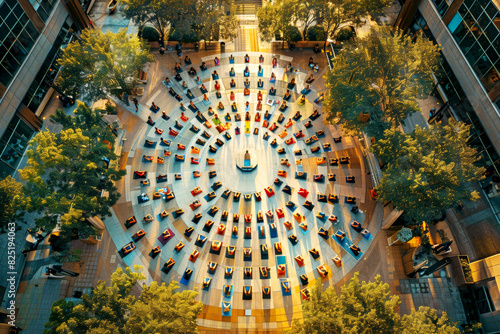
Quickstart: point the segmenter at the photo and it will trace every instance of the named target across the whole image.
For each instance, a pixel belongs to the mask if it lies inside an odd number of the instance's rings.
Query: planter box
[[[181,43],[181,47],[183,51],[186,50],[195,49],[195,42],[191,43]],[[174,49],[175,52],[178,41],[174,41],[170,40],[165,42],[165,48],[167,48],[167,44],[170,43]],[[200,50],[203,46],[204,48],[204,43],[202,42],[198,42]],[[210,44],[214,45],[218,45],[220,43],[216,42],[213,42]]]
[[[190,49],[194,50],[195,48],[195,43],[182,43],[182,50],[190,50]],[[148,42],[149,45],[151,50],[154,50],[159,49],[159,44],[156,40],[152,42]],[[165,43],[165,50],[167,53],[167,44],[170,42],[173,48],[174,48],[171,52],[176,50],[175,48],[178,43],[177,41],[167,41]],[[213,44],[214,46],[220,44],[217,42],[212,42],[209,48],[213,48],[212,47]],[[202,42],[199,42],[200,46],[200,50],[201,48]]]
[[[469,265],[469,259],[467,255],[460,255],[456,256],[450,257],[451,261],[451,265],[450,266],[452,274],[452,278],[454,285],[458,287],[474,283],[474,280],[472,276],[472,272]]]
[[[317,44],[321,49],[325,43],[325,41],[299,41],[294,43],[295,44],[295,48],[298,49],[310,48],[313,49]],[[283,41],[272,41],[272,48],[275,49],[282,49],[283,43]],[[284,49],[290,48],[289,47],[289,42],[285,42],[284,45]]]

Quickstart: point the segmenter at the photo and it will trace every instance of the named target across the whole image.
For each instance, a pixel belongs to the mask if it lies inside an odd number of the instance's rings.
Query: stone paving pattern
[[[331,275],[325,281],[334,284],[355,266],[357,261],[329,238],[326,242],[316,234],[320,226],[328,230],[330,236],[339,229],[345,231],[350,239],[365,251],[371,242],[352,230],[348,225],[353,219],[364,223],[364,210],[367,190],[364,163],[354,138],[343,138],[342,142],[335,144],[332,137],[340,137],[340,132],[334,128],[323,124],[321,117],[316,120],[312,129],[305,129],[303,125],[315,108],[321,110],[321,106],[311,103],[318,93],[314,91],[308,94],[308,102],[303,106],[297,106],[296,101],[300,95],[295,93],[285,113],[285,120],[299,110],[303,118],[288,129],[288,136],[282,139],[277,136],[283,129],[282,124],[267,142],[261,138],[265,130],[260,122],[252,122],[251,128],[259,127],[259,134],[235,135],[234,128],[238,124],[243,129],[242,122],[234,123],[234,113],[230,112],[233,121],[228,131],[234,139],[227,141],[215,129],[215,124],[208,130],[189,109],[183,113],[190,118],[187,122],[181,122],[179,104],[159,81],[167,75],[173,81],[173,69],[158,67],[148,69],[156,74],[147,88],[151,95],[137,114],[144,122],[149,115],[156,121],[155,127],[165,130],[161,137],[173,140],[170,148],[157,145],[153,148],[144,148],[145,139],[159,141],[160,137],[153,127],[144,123],[138,128],[127,158],[126,166],[128,173],[125,182],[125,201],[121,201],[114,207],[115,217],[105,223],[118,249],[128,243],[135,232],[142,229],[148,234],[138,242],[136,251],[124,258],[127,265],[142,264],[152,279],[166,281],[173,279],[179,281],[186,268],[194,269],[194,274],[186,288],[198,287],[204,308],[199,324],[203,327],[226,329],[246,328],[264,330],[278,330],[289,326],[292,319],[301,317],[300,274],[307,274],[311,285],[319,276],[315,267],[325,263]],[[235,64],[229,65],[228,54],[220,55],[221,65],[213,68],[213,56],[201,57],[210,67],[207,71],[198,73],[209,92],[212,108],[221,100],[225,107],[224,112],[218,111],[221,119],[229,107],[229,69],[235,67],[237,86],[235,90],[239,113],[244,117],[244,101],[250,101],[251,119],[255,117],[257,70],[259,53],[248,53],[251,58],[250,67],[251,96],[243,97],[243,53],[233,53]],[[264,70],[263,101],[267,101],[267,92],[271,86],[277,87],[276,100],[280,101],[292,76],[297,78],[296,92],[302,90],[308,72],[283,73],[288,61],[280,61],[279,68],[271,69],[271,54],[264,54],[265,61],[261,64]],[[318,141],[319,145],[330,141],[333,152],[310,154],[310,148],[317,145],[306,146],[302,138],[290,147],[282,143],[300,129],[304,130],[307,138],[319,130],[325,131],[326,136]],[[288,277],[293,287],[292,296],[283,296],[273,253],[273,242],[282,242],[288,268]],[[253,148],[257,151],[259,165],[256,171],[245,175],[235,168],[235,156],[247,148]],[[136,197],[145,192],[151,198],[157,187],[167,187],[175,193],[176,199],[167,203],[160,200],[138,204]],[[243,193],[262,192],[262,202],[240,200],[235,203],[219,197],[226,188]],[[305,215],[309,226],[309,232],[304,235],[284,204],[289,199],[298,205],[298,211]],[[223,317],[221,309],[222,284],[233,284],[232,317]],[[255,220],[259,209],[264,213],[269,209],[273,211],[279,237],[270,239],[267,221],[259,225]],[[207,119],[211,119],[207,112],[208,108],[201,103],[201,94],[195,81],[185,71],[180,74],[196,97],[193,101]],[[153,247],[160,244],[156,239],[168,226],[176,235],[163,247],[160,256],[153,260],[148,255]],[[316,165],[316,157],[340,157],[346,155],[351,157],[351,164],[335,166]],[[286,168],[278,163],[281,156],[269,144],[275,137],[286,150],[291,166]],[[143,155],[163,156],[163,148],[173,151],[164,165],[144,162]],[[334,205],[317,203],[316,192],[340,195],[339,203]],[[123,224],[133,214],[138,221],[148,213],[156,217],[152,223],[139,223],[127,230]],[[311,191],[307,198],[315,204],[314,210],[310,212],[302,207],[304,200],[296,194],[301,187]],[[312,175],[318,173],[326,175],[330,172],[337,174],[337,182],[312,183]],[[216,231],[223,210],[230,212],[224,237],[217,235]],[[211,72],[216,68],[220,76],[222,99],[216,99]],[[217,192],[218,199],[208,202],[202,197],[212,190],[209,185],[221,180],[222,186]],[[356,196],[361,212],[355,215],[350,212],[351,205],[343,205],[345,196]],[[142,187],[132,174],[135,170],[148,171],[149,187]],[[329,222],[323,223],[314,217],[319,210],[328,215],[335,214],[339,221],[334,226]],[[252,223],[232,223],[232,213],[253,214]],[[167,137],[168,128],[175,124],[175,119],[184,126],[177,137]],[[190,165],[189,148],[193,145],[200,148],[201,152],[192,156],[200,159],[200,165]],[[221,255],[209,254],[211,240],[223,241]],[[286,169],[288,174],[280,188],[273,185],[279,169]],[[167,275],[159,271],[171,256],[176,262],[174,269]],[[261,280],[257,270],[263,265],[271,268],[270,280]],[[208,154],[208,146],[215,143],[217,137],[226,143],[214,154]],[[226,245],[237,246],[236,259],[228,259],[224,256]],[[252,285],[253,291],[252,301],[243,301],[243,285]],[[194,143],[206,129],[212,136],[203,147]],[[260,260],[259,246],[266,243],[270,252],[269,260]],[[203,249],[194,245],[198,232],[209,238]],[[252,261],[243,261],[242,247],[253,247]],[[208,274],[206,268],[208,261],[219,262],[219,267],[214,275]],[[272,296],[270,300],[262,300],[261,286],[271,286]],[[297,169],[308,173],[308,181],[294,180],[293,175]],[[243,267],[252,267],[254,272],[252,280],[243,280]],[[224,279],[224,266],[235,266],[232,280]],[[277,119],[279,112],[276,105],[270,108],[265,104],[261,116],[267,107],[272,114],[271,124]],[[209,233],[202,231],[206,218],[217,222]],[[187,260],[194,248],[201,252],[195,265]],[[308,254],[308,250],[317,246],[321,257],[316,261]],[[215,204],[221,209],[213,219],[205,213]],[[292,196],[286,195],[279,190],[287,183],[295,190]],[[167,174],[169,182],[156,184],[154,177],[159,174]],[[212,278],[211,289],[204,291],[201,284],[204,277]],[[258,239],[257,225],[265,226],[267,239]],[[299,269],[293,257],[301,254],[305,259],[305,266]],[[343,258],[343,267],[337,268],[331,259],[338,254]],[[263,191],[269,185],[273,186],[276,195],[268,199]],[[160,222],[156,216],[165,209],[171,213],[169,218]],[[173,162],[175,153],[186,154],[185,163]],[[278,220],[274,211],[278,206],[284,209],[286,217]],[[197,212],[205,214],[197,226],[190,221]],[[300,241],[292,247],[286,237],[295,233]],[[243,228],[252,227],[252,239],[243,239]],[[182,235],[187,226],[193,226],[195,230],[189,239]],[[172,249],[180,241],[187,245],[178,255]],[[172,212],[181,207],[185,213],[180,219],[174,219]],[[233,224],[239,228],[239,239],[230,238]],[[154,101],[161,109],[155,115],[147,107]],[[203,204],[194,212],[188,205],[196,199]],[[268,79],[272,70],[278,77],[277,84],[270,84]],[[294,227],[290,232],[282,225],[285,220],[293,221]],[[216,160],[215,166],[207,166],[204,159],[208,156]],[[344,176],[356,176],[355,184],[346,184]],[[188,130],[192,123],[201,130],[197,135]],[[177,152],[177,142],[187,146],[186,152]],[[195,197],[189,192],[199,186],[203,192]],[[294,157],[293,151],[300,148],[304,152],[304,156]],[[217,178],[208,179],[208,170],[217,171]],[[192,170],[201,171],[202,177],[193,179]],[[173,181],[175,172],[182,175],[182,181]],[[162,110],[170,116],[168,122],[161,118]],[[176,92],[182,92],[181,84],[174,82]],[[295,158],[302,158],[302,166],[295,166]],[[187,97],[183,94],[183,103],[187,106]],[[192,59],[196,69],[201,64]],[[244,318],[246,309],[252,314]],[[370,230],[369,221],[363,224]]]
[[[339,293],[341,286],[358,270],[361,280],[371,280],[378,274],[390,284],[391,290],[401,298],[400,313],[408,313],[413,308],[420,305],[434,305],[439,310],[446,310],[455,321],[465,320],[461,303],[436,305],[435,300],[438,296],[443,296],[439,301],[454,300],[457,289],[452,286],[447,271],[436,273],[435,278],[419,279],[433,283],[434,290],[424,293],[413,293],[410,288],[401,290],[400,286],[410,282],[404,274],[402,259],[405,250],[404,246],[387,246],[387,239],[394,231],[380,231],[375,236],[369,249],[350,271],[345,273],[342,279],[335,283],[332,278],[324,282],[325,287],[333,285]],[[264,303],[260,296],[253,298],[252,305],[260,306],[245,316],[245,308],[234,309],[233,317],[221,317],[220,294],[217,291],[216,305],[205,305],[198,322],[200,332],[204,334],[227,333],[239,333],[245,328],[245,333],[279,333],[280,329],[288,326],[294,317],[301,318],[299,293],[292,294],[291,301],[284,302],[280,292],[274,292],[271,299],[273,308],[264,308]],[[49,281],[41,277],[29,280],[26,275],[20,282],[17,301],[20,310],[17,323],[29,333],[41,333],[50,313],[51,301],[63,297],[71,297],[74,291],[78,291],[74,286],[80,277],[69,283]],[[136,134],[143,128],[148,112],[147,103],[156,91],[165,87],[160,83],[167,74],[171,77],[173,68],[178,58],[173,54],[160,55],[153,51],[157,59],[155,63],[149,64],[147,71],[151,74],[144,96],[139,98],[140,104],[139,113],[135,114],[135,109],[119,103],[119,117],[127,134],[123,144],[122,167],[126,168],[129,163],[129,156],[135,141]],[[115,230],[110,229],[102,232],[102,242],[90,247],[94,252],[84,252],[82,258],[84,264],[98,258],[93,284],[101,279],[109,282],[110,275],[118,266],[122,267],[127,266],[115,250],[129,240],[124,238],[119,245],[115,245],[116,240],[111,237]],[[392,208],[370,199],[369,194],[365,193],[365,203],[359,206],[366,215],[364,224],[374,233],[379,229],[382,219],[390,213]],[[316,55],[312,52],[283,50],[282,54],[288,57],[292,56],[294,65],[304,71],[308,69],[307,65],[309,57],[313,57],[315,62],[320,64],[321,69],[316,78],[314,89],[318,91],[324,90],[323,79],[319,76],[324,74],[326,61],[323,54]],[[114,212],[123,217],[113,217],[117,230],[124,234],[122,225],[128,214],[134,212],[134,206],[124,195],[114,208]],[[43,272],[45,265],[38,260],[36,265],[31,264],[32,260],[48,258],[48,250],[43,247],[35,252],[30,253],[25,271],[30,272]],[[201,58],[215,55],[214,51],[195,53],[188,53],[194,64],[201,63]],[[129,177],[116,184],[121,194],[126,194],[125,187],[132,182]],[[46,117],[60,107],[58,99],[53,99],[47,109]],[[31,294],[42,288],[44,289],[39,299],[33,298]],[[371,179],[366,177],[366,193],[371,187]],[[157,276],[156,271],[150,270],[148,274],[150,280]],[[332,251],[340,251],[336,243],[331,243]],[[83,264],[78,271],[83,275],[86,269]],[[148,250],[139,241],[139,250]],[[141,258],[148,260],[142,253],[135,251]],[[241,299],[233,296],[233,300],[242,303]],[[294,231],[300,234],[298,226],[294,226]],[[168,246],[173,247],[175,241],[171,240]],[[82,243],[73,246],[82,249]],[[311,275],[310,284],[314,283]],[[187,113],[191,120],[193,115]],[[212,286],[218,290],[222,287]],[[140,260],[136,264],[144,264]],[[332,269],[331,261],[328,268]],[[349,259],[349,254],[343,260]],[[157,259],[157,265],[162,265]],[[50,288],[44,288],[48,283]],[[259,292],[255,286],[254,292]],[[262,134],[260,130],[259,141]],[[182,236],[182,231],[177,236]]]
[[[119,266],[148,263],[148,280],[165,278],[165,274],[157,274],[158,267],[165,260],[151,260],[147,255],[153,244],[147,239],[139,241],[134,260],[122,261],[116,249],[130,240],[130,232],[123,229],[123,222],[130,214],[147,212],[129,199],[131,195],[124,195],[113,209],[115,213],[110,221],[105,221],[110,229],[103,231],[102,241],[95,245],[85,245],[76,241],[73,247],[83,249],[82,262],[67,268],[81,273],[78,278],[54,281],[43,278],[44,267],[50,262],[47,242],[36,251],[29,253],[17,294],[18,324],[27,333],[41,333],[50,313],[50,304],[61,297],[71,298],[74,292],[94,285],[101,279],[109,282],[110,275]],[[409,245],[387,246],[387,239],[395,231],[378,231],[381,222],[392,210],[391,206],[383,206],[378,202],[371,200],[367,192],[371,188],[370,177],[363,180],[364,202],[359,206],[366,215],[363,225],[367,226],[374,236],[370,246],[358,262],[351,261],[354,266],[348,271],[337,272],[336,279],[330,278],[324,282],[325,287],[333,285],[337,291],[357,270],[361,280],[371,280],[377,275],[381,275],[383,281],[388,282],[392,292],[398,295],[402,302],[399,309],[401,313],[409,313],[411,309],[423,305],[434,307],[441,311],[446,310],[454,321],[464,321],[465,317],[462,305],[456,302],[458,290],[452,285],[446,268],[436,273],[431,278],[409,279],[404,275],[402,257],[409,249]],[[276,333],[289,325],[293,318],[301,318],[299,286],[295,286],[291,297],[283,297],[279,291],[274,291],[270,302],[261,300],[259,286],[254,286],[254,298],[250,303],[241,301],[241,292],[233,294],[233,302],[243,306],[233,309],[233,317],[222,317],[220,307],[220,284],[212,284],[211,290],[219,290],[206,296],[201,292],[200,296],[213,304],[206,304],[198,321],[200,333]],[[150,113],[148,108],[152,100],[169,110],[177,102],[168,95],[161,82],[167,74],[172,79],[174,65],[179,60],[174,52],[161,55],[152,50],[157,60],[146,67],[149,77],[144,96],[139,97],[139,113],[135,114],[135,109],[118,102],[118,116],[127,134],[122,144],[124,153],[120,161],[122,168],[132,169],[132,164],[141,165],[136,158],[142,156],[143,147],[139,141],[144,139],[148,128],[144,123]],[[443,228],[456,239],[457,248],[453,248],[455,254],[471,254],[472,244],[479,250],[470,259],[491,255],[499,243],[498,230],[487,217],[487,207],[474,208],[460,212],[450,209],[448,217],[453,223],[443,222],[430,227],[432,235],[437,235],[436,228]],[[321,66],[313,86],[314,90],[308,97],[325,89],[322,76],[326,71],[326,60],[324,55],[298,49],[292,50],[273,50],[274,54],[293,58],[293,65],[301,69],[301,79],[309,75],[307,63],[310,56]],[[131,33],[136,28],[120,15],[106,16],[105,1],[97,1],[91,16],[94,22],[105,30],[117,31],[121,27],[127,27]],[[410,131],[415,125],[426,126],[425,117],[436,101],[429,99],[421,102],[423,109],[421,114],[413,116],[404,127],[406,131]],[[330,260],[329,270],[334,272],[337,268],[332,265],[331,259],[323,255],[324,248],[341,255],[344,261],[350,257],[329,238],[328,243],[320,240],[320,261]],[[213,58],[218,50],[200,51],[199,53],[183,52],[190,55],[194,65],[201,63],[203,57]],[[116,184],[121,194],[126,194],[137,188],[128,174],[127,178]],[[246,48],[249,41],[239,36],[234,43],[226,43],[226,51],[235,53],[235,48]],[[170,240],[166,247],[173,247],[176,241],[182,237],[183,228],[179,224],[183,220],[169,221],[167,226],[181,229],[176,235],[176,240]],[[59,100],[53,97],[44,112],[44,118],[61,107]],[[209,245],[205,245],[197,262],[204,272],[207,258],[214,255],[204,253]],[[246,140],[242,140],[236,145],[236,136],[232,135],[232,148],[239,150],[245,147]],[[468,235],[469,230],[480,225],[489,233]],[[273,170],[263,176],[266,183],[275,175],[276,167],[270,164]],[[271,45],[259,42],[261,52],[271,52]],[[207,71],[204,80],[206,87],[213,90],[208,74],[212,71]],[[262,128],[257,139],[252,135],[248,138],[261,146]],[[178,189],[179,195],[189,199],[188,189]],[[184,179],[177,188],[185,184],[191,188],[193,181]],[[243,79],[237,69],[237,82],[240,87]],[[258,267],[254,262],[261,257],[254,253],[252,267]],[[299,227],[294,223],[293,232],[300,236]],[[360,168],[354,171],[360,174],[364,159],[360,159]],[[159,209],[156,204],[147,206],[148,210]],[[366,33],[368,26],[358,30],[358,34]],[[45,128],[53,128],[53,124],[45,121]],[[178,261],[176,270],[182,271],[183,266]],[[204,180],[203,187],[206,195],[208,182]],[[247,304],[255,308],[250,312],[246,312]],[[287,262],[290,266],[294,261],[288,256]],[[262,78],[267,85],[268,73]],[[163,231],[156,226],[154,234]],[[274,264],[274,257],[270,256],[269,262]],[[224,157],[229,159],[229,148]],[[475,216],[476,210],[485,211]],[[217,274],[221,273],[223,268],[219,266]],[[187,112],[191,122],[193,114]],[[291,248],[284,239],[283,245]],[[252,199],[252,211],[256,208]],[[154,239],[148,230],[148,238]],[[261,280],[253,278],[253,284]],[[313,279],[310,275],[310,284],[314,284]],[[311,238],[313,234],[312,230],[307,236]],[[193,89],[194,94],[198,94],[199,90]],[[72,108],[65,108],[69,114]],[[223,77],[223,85],[228,83]],[[218,101],[212,96],[212,102]],[[305,258],[312,263],[312,258]],[[276,278],[275,272],[270,275]],[[221,150],[217,154],[223,155]]]

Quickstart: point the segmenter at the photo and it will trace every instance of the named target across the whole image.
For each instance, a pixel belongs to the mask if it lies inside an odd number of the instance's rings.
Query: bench
[[[279,55],[279,59],[283,61],[286,61],[291,63],[293,61],[293,57],[286,56],[282,55]]]
[[[142,70],[139,70],[137,78],[137,82],[140,83],[147,84],[147,73]]]

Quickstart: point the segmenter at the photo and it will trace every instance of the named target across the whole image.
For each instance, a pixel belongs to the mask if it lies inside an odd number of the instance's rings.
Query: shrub
[[[398,232],[398,238],[401,242],[405,243],[409,241],[413,238],[413,234],[411,229],[404,227]]]
[[[351,27],[347,26],[342,28],[337,32],[336,36],[336,40],[341,41],[339,42],[347,41],[354,37],[354,33]]]
[[[158,40],[160,36],[158,32],[155,28],[147,26],[143,28],[142,33],[142,38],[150,42],[153,42],[158,41]]]
[[[302,40],[302,36],[299,30],[296,26],[288,25],[285,29],[283,33],[284,40],[290,42],[296,42]]]
[[[198,42],[199,40],[198,36],[194,30],[190,29],[190,30],[183,34],[178,30],[174,30],[170,35],[169,40],[174,41],[180,41],[184,43],[191,43]]]
[[[324,41],[327,39],[326,34],[322,26],[316,26],[318,25],[310,27],[307,31],[307,39],[311,41]]]
[[[117,115],[117,108],[114,106],[108,103],[106,105],[106,113],[109,115]]]

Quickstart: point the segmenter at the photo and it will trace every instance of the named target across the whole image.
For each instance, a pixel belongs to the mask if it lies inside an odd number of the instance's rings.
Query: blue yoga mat
[[[360,252],[357,257],[349,247],[353,244],[347,237],[348,236],[344,237],[343,241],[340,241],[335,235],[332,235],[332,239],[334,239],[343,249],[357,260],[358,260],[363,256],[363,252]]]
[[[282,295],[285,296],[289,296],[291,295],[291,291],[293,287],[291,287],[289,292],[286,292],[285,289],[281,283],[283,282],[281,281],[286,281],[286,279],[281,279],[280,282],[280,286],[282,291]]]

